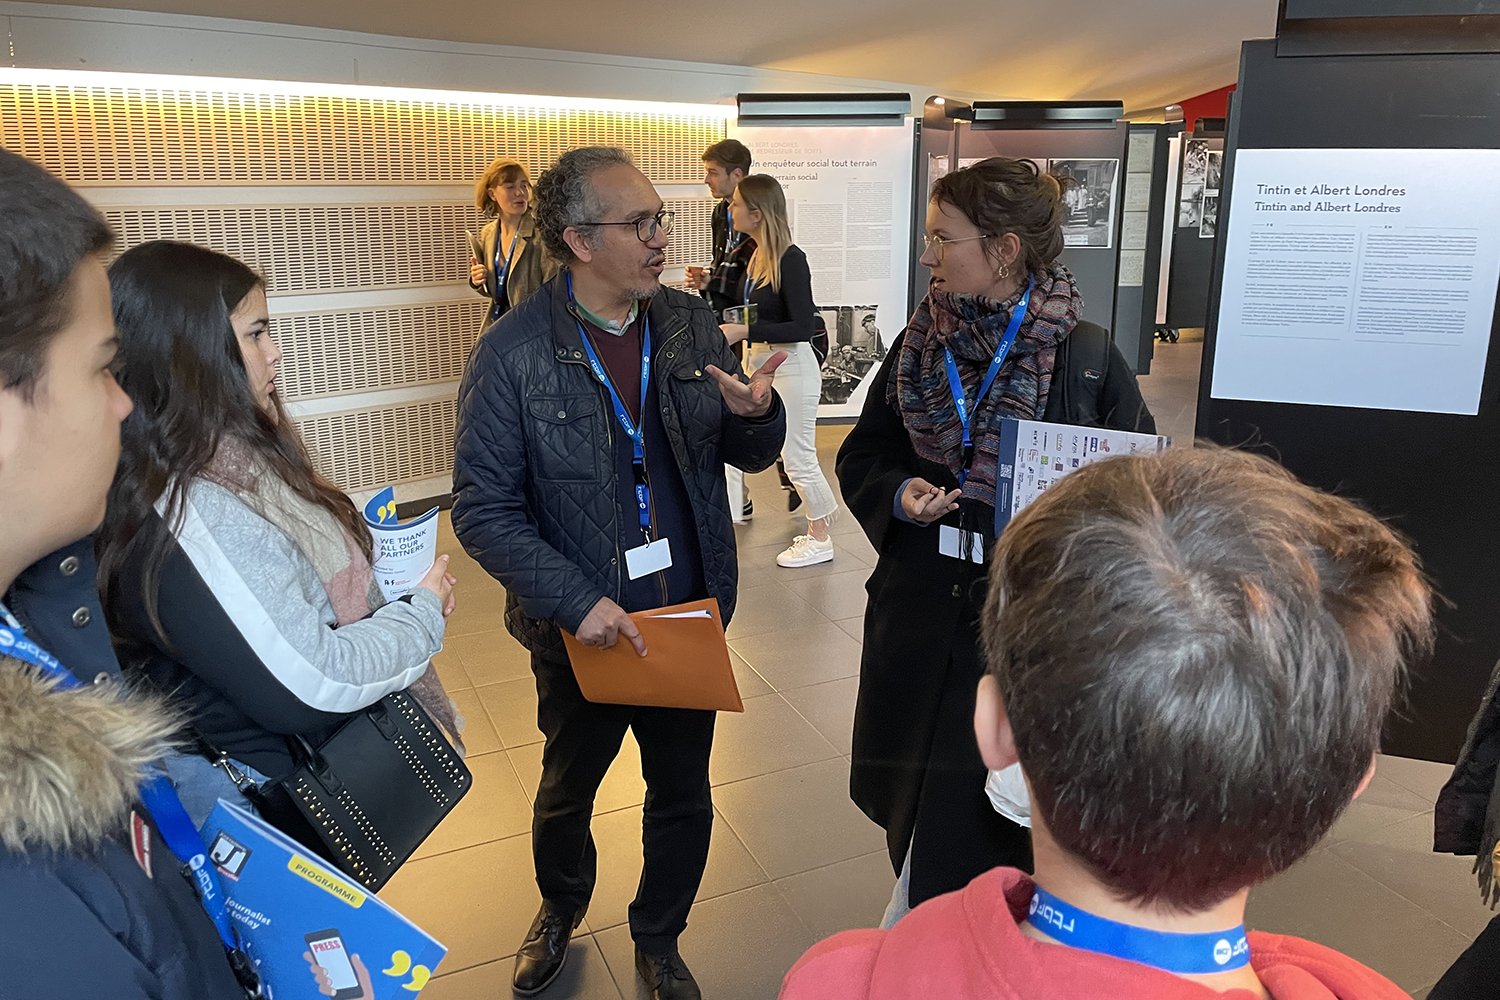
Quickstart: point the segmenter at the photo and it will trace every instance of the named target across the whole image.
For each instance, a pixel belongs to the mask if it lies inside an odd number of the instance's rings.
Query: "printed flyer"
[[[1068,473],[1101,460],[1122,455],[1156,455],[1170,447],[1171,437],[1028,420],[1004,419],[1002,423],[999,472],[997,478],[997,529],[1002,528],[1015,515]]]
[[[364,509],[364,515],[375,543],[374,571],[381,590],[387,601],[396,600],[413,590],[432,566],[436,557],[439,508],[435,507],[419,517],[403,524],[398,522],[393,488],[388,487],[369,500]]]

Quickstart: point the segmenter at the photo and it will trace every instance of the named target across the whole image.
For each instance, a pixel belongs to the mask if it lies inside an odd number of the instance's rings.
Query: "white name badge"
[[[635,580],[644,576],[664,570],[672,566],[672,557],[668,538],[664,538],[626,551],[625,555],[629,580]]]
[[[984,540],[980,534],[972,532],[962,532],[957,528],[947,525],[939,525],[939,551],[941,555],[961,560],[966,558],[976,564],[984,564]],[[967,554],[962,552],[965,537],[967,539],[969,550]]]

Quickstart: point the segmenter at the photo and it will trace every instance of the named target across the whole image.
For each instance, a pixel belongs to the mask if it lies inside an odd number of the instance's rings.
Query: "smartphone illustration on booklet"
[[[335,991],[332,995],[333,1000],[374,1000],[365,996],[352,965],[345,943],[337,929],[329,929],[305,935],[305,940],[316,964],[326,970],[332,987]]]

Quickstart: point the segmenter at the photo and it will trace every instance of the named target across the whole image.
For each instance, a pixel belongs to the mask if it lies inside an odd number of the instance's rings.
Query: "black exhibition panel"
[[[1500,355],[1491,339],[1477,416],[1215,399],[1212,382],[1226,239],[1218,240],[1196,419],[1198,436],[1264,451],[1305,481],[1359,501],[1411,538],[1439,593],[1437,647],[1432,660],[1415,667],[1407,693],[1390,717],[1384,749],[1397,755],[1453,762],[1500,651],[1500,520],[1496,516],[1500,485]],[[1500,148],[1500,56],[1492,54],[1279,55],[1277,40],[1246,42],[1228,135],[1220,233],[1237,223],[1227,216],[1237,151],[1249,149]],[[1340,7],[1336,0],[1322,0],[1322,8]]]
[[[1129,124],[1119,119],[1083,127],[1073,124],[1030,124],[1019,128],[1016,121],[1001,127],[978,120],[959,122],[956,129],[955,167],[966,161],[994,156],[1054,160],[1115,160],[1112,238],[1107,247],[1075,246],[1065,248],[1060,259],[1076,277],[1085,302],[1084,319],[1112,330],[1113,324],[1124,184]],[[976,103],[975,114],[981,114],[981,105]],[[1025,105],[1035,102],[1006,102]]]
[[[1119,243],[1121,256],[1112,329],[1116,344],[1137,374],[1149,374],[1154,349],[1168,170],[1167,158],[1169,125],[1161,124],[1131,124],[1125,176],[1124,212]],[[1127,265],[1129,254],[1138,254],[1139,270]]]
[[[926,295],[931,273],[920,261],[924,249],[923,238],[925,231],[928,196],[936,179],[952,170],[957,120],[949,115],[950,102],[943,97],[931,97],[925,102],[923,115],[918,124],[911,203],[913,212],[912,229],[913,242],[910,269],[908,316],[914,313],[917,305]]]
[[[1202,236],[1200,216],[1184,214],[1184,199],[1192,200],[1189,194],[1190,185],[1184,176],[1190,145],[1196,141],[1207,141],[1210,150],[1219,151],[1223,149],[1223,134],[1198,132],[1183,132],[1179,152],[1178,189],[1169,200],[1171,210],[1178,223],[1174,233],[1171,253],[1166,325],[1175,330],[1206,327],[1211,286],[1214,270],[1216,238]],[[1220,204],[1225,204],[1221,195]]]

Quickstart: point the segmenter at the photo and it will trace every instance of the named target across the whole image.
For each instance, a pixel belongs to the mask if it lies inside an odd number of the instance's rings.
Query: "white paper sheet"
[[[1212,386],[1216,398],[1465,414],[1477,414],[1500,276],[1500,150],[1368,149],[1249,150],[1237,152]]]

